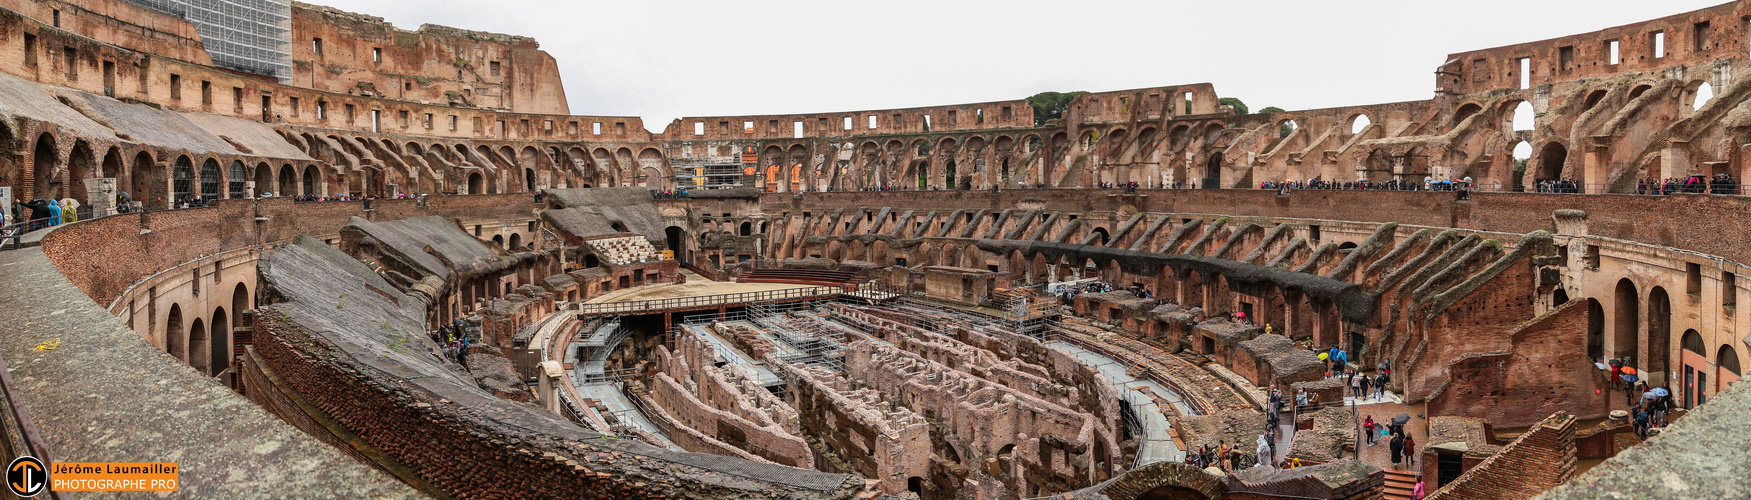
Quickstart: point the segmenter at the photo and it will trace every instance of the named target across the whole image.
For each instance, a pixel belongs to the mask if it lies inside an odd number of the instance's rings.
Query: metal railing
[[[624,315],[678,309],[694,309],[736,304],[791,300],[801,300],[834,296],[845,292],[845,288],[840,286],[814,286],[814,287],[739,293],[683,297],[638,301],[583,304],[575,311],[582,316]]]
[[[41,436],[27,409],[23,407],[22,400],[10,374],[10,369],[4,360],[0,358],[0,388],[4,393],[4,397],[0,397],[0,406],[4,407],[0,414],[0,424],[4,429],[4,439],[0,439],[0,451],[8,456],[17,457],[28,455],[35,457],[44,464],[53,464],[47,442]],[[59,500],[72,499],[71,493],[62,491],[48,491],[49,497]]]

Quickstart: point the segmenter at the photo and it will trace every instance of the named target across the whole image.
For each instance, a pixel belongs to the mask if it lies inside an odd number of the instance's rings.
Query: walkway
[[[698,324],[679,325],[688,333],[703,339],[710,343],[716,352],[718,360],[735,364],[762,386],[767,387],[783,384],[783,380],[765,366],[763,361],[754,359],[717,335],[704,325]]]
[[[681,275],[685,277],[686,283],[678,284],[670,283],[640,286],[616,290],[584,301],[585,304],[631,302],[674,298],[794,289],[814,287],[811,285],[781,284],[769,283],[747,283],[711,281],[688,270],[682,270]]]
[[[1157,402],[1157,398],[1168,403],[1180,415],[1195,415],[1191,407],[1182,400],[1179,394],[1159,383],[1149,379],[1138,379],[1129,374],[1127,366],[1106,356],[1060,341],[1054,341],[1045,345],[1074,356],[1086,364],[1099,370],[1115,388],[1121,397],[1132,406],[1133,412],[1140,420],[1145,432],[1137,453],[1137,467],[1156,462],[1184,462],[1185,452],[1174,445],[1170,432],[1171,424]]]
[[[659,427],[651,421],[622,393],[619,382],[600,382],[578,385],[578,390],[582,397],[602,402],[621,424],[648,432],[664,444],[669,450],[684,451],[665,435]]]

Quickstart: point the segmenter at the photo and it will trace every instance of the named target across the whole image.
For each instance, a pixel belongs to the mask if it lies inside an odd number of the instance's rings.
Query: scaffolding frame
[[[131,3],[189,21],[196,29],[215,66],[276,78],[282,83],[290,83],[292,78],[291,0],[126,0]]]

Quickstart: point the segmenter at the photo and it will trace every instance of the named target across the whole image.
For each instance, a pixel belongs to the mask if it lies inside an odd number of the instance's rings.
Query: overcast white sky
[[[798,1],[620,1],[608,2],[509,0],[309,0],[346,10],[379,16],[406,30],[426,23],[535,37],[560,65],[572,114],[642,115],[648,128],[659,130],[681,116],[826,112],[909,107],[1022,98],[1041,91],[1099,91],[1202,82],[1212,82],[1220,96],[1241,98],[1253,110],[1275,105],[1289,110],[1426,99],[1433,95],[1433,72],[1447,54],[1592,31],[1717,5],[1723,0],[1414,0],[1045,2],[1025,0],[983,2],[901,0],[878,2]]]

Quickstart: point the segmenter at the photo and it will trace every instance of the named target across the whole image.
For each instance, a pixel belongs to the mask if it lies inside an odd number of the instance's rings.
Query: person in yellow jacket
[[[77,211],[80,204],[76,199],[69,197],[61,200],[62,216],[62,223],[69,223],[76,222],[78,219]]]

